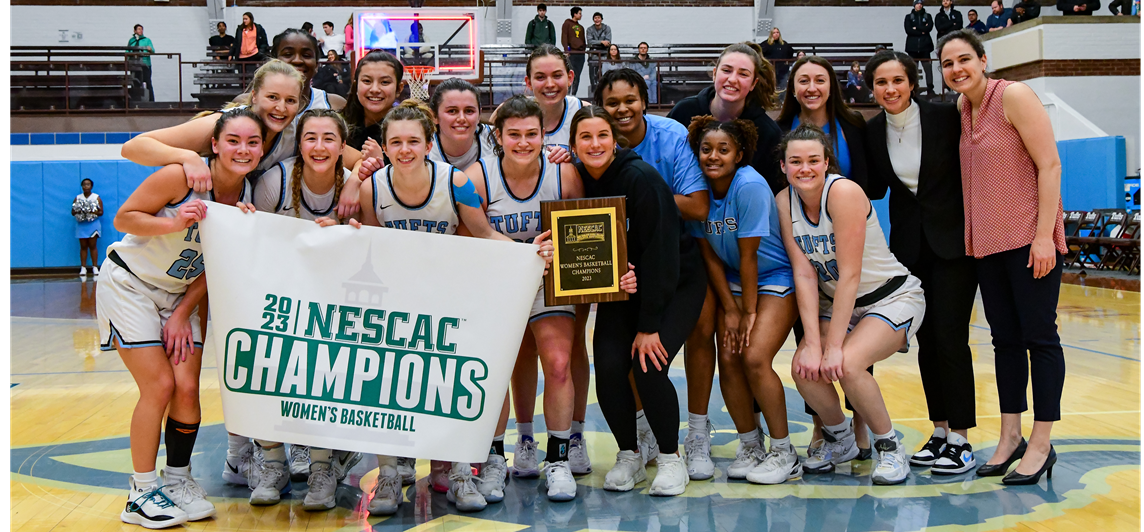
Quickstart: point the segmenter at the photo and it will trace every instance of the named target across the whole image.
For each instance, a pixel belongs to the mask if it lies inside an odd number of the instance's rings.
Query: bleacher
[[[244,75],[241,63],[229,61],[230,48],[226,47],[211,47],[206,48],[208,58],[206,62],[198,64],[198,71],[193,76],[193,82],[199,89],[190,95],[198,100],[201,107],[218,109],[238,95],[242,93],[249,79],[249,75]],[[250,68],[251,73],[255,68]]]
[[[141,58],[145,48],[84,46],[50,47],[30,46],[13,46],[11,50],[10,84],[11,111],[40,110],[72,111],[91,108],[104,109],[128,109],[144,98],[145,93],[137,81],[137,75],[142,69]]]

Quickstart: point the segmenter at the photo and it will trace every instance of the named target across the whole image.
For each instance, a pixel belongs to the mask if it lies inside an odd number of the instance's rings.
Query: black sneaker
[[[931,468],[931,473],[935,475],[954,475],[964,473],[973,469],[977,466],[971,445],[967,442],[960,445],[952,443],[947,444],[944,451]]]
[[[945,437],[939,437],[934,434],[922,448],[910,458],[911,465],[924,467],[929,466],[933,466],[945,450],[947,441]]]

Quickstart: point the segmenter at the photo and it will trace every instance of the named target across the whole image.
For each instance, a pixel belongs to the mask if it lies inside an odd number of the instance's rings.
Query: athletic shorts
[[[776,296],[782,298],[794,294],[794,290],[793,286],[772,285],[759,285],[758,287],[757,294],[763,294]],[[742,296],[742,288],[740,284],[732,281],[728,281],[732,294],[736,296]]]
[[[102,352],[115,350],[113,339],[118,340],[120,346],[126,348],[162,346],[162,328],[178,304],[182,301],[184,294],[174,294],[148,284],[109,259],[99,273],[97,287],[97,317],[100,333]],[[200,349],[203,345],[197,308],[190,317],[194,345]]]
[[[898,352],[908,351],[910,341],[920,327],[925,313],[925,302],[920,280],[910,274],[904,283],[898,289],[871,305],[854,308],[848,330],[852,330],[861,319],[868,318],[876,318],[886,323],[896,331],[906,329],[906,344]],[[830,320],[832,313],[833,301],[825,298],[820,291],[820,320]]]
[[[536,295],[531,309],[529,321],[530,323],[539,319],[557,316],[563,316],[575,318],[575,309],[573,305],[545,306],[543,285]]]

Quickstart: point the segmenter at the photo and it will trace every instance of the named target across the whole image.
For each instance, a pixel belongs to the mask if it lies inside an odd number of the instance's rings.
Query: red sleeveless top
[[[1030,245],[1035,237],[1038,215],[1038,171],[1017,130],[1005,117],[1003,107],[1003,94],[1010,81],[992,79],[987,82],[985,96],[974,125],[972,115],[972,104],[964,98],[961,109],[960,155],[965,216],[965,245],[967,254],[977,258]],[[1067,252],[1064,235],[1063,206],[1059,201],[1053,233],[1054,246],[1062,254]]]

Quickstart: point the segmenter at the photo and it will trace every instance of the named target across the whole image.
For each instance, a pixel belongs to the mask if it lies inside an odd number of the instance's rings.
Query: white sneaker
[[[585,475],[592,473],[592,467],[586,446],[586,442],[581,434],[574,434],[570,440],[568,452],[568,460],[571,470],[574,475]]]
[[[746,444],[740,441],[735,460],[728,466],[727,475],[729,479],[745,479],[748,473],[760,464],[764,458],[764,450],[761,442],[750,444]]]
[[[829,430],[824,430],[822,443],[820,447],[811,449],[808,458],[803,464],[804,471],[808,473],[828,473],[834,470],[835,466],[852,460],[858,456],[859,450],[856,444],[854,435],[852,431],[847,431],[838,437],[831,435]]]
[[[362,460],[363,456],[361,452],[343,451],[334,451],[332,457],[331,466],[335,474],[336,481],[340,482],[346,478],[350,470]]]
[[[95,276],[98,276],[100,272],[98,267],[97,266],[93,266],[92,270],[92,274]]]
[[[253,444],[249,442],[242,447],[237,456],[231,456],[229,453],[225,461],[222,476],[223,480],[231,484],[244,485],[248,485],[248,478],[254,462],[253,456],[254,448]]]
[[[170,475],[164,470],[161,474],[164,484],[162,489],[164,494],[186,513],[188,521],[196,521],[215,515],[216,510],[213,504],[206,500],[206,491],[189,475],[185,476],[179,475]]]
[[[403,486],[415,483],[416,479],[416,459],[407,457],[398,457],[396,469],[401,479],[401,483]]]
[[[514,450],[514,458],[512,470],[513,476],[520,478],[534,478],[539,476],[539,463],[537,455],[537,442],[530,436],[524,435],[519,438]]]
[[[477,489],[488,503],[492,503],[501,502],[504,498],[504,493],[507,477],[507,466],[505,458],[497,454],[490,454],[487,461],[481,466],[479,476],[477,479]]]
[[[331,465],[323,462],[317,462],[311,465],[307,481],[309,488],[303,502],[303,509],[311,511],[319,511],[332,509],[335,505],[337,483],[336,474]]]
[[[689,434],[684,441],[684,447],[686,458],[686,467],[689,478],[693,480],[703,480],[712,478],[715,470],[715,465],[710,456],[710,432],[713,426],[709,420],[707,424],[708,433],[701,433]]]
[[[472,512],[483,510],[488,504],[475,485],[470,464],[464,463],[454,465],[449,476],[450,484],[447,493],[447,500],[455,504],[459,511]]]
[[[137,488],[134,479],[130,477],[129,482],[130,489],[128,501],[120,517],[123,522],[142,526],[151,529],[158,529],[181,525],[187,521],[188,517],[186,513],[175,504],[162,490],[160,486],[156,485]]]
[[[86,277],[87,273],[87,271],[86,267],[82,267],[81,265],[81,269],[79,275],[81,277]]]
[[[401,489],[402,480],[396,468],[389,466],[381,466],[379,470],[377,482],[372,492],[372,497],[368,504],[368,513],[376,516],[383,515],[391,515],[397,512],[403,498]]]
[[[675,496],[683,493],[690,480],[685,464],[684,459],[676,454],[662,454],[658,457],[657,466],[657,474],[651,485],[649,493],[654,496]]]
[[[572,473],[569,462],[565,461],[554,462],[548,463],[544,469],[548,491],[548,498],[552,501],[564,502],[573,500],[577,492],[577,485]]]
[[[638,484],[646,480],[646,471],[644,467],[644,462],[640,454],[632,451],[618,451],[616,461],[612,469],[606,474],[604,486],[604,490],[617,491],[630,491]]]
[[[802,466],[795,451],[792,446],[777,448],[772,445],[771,451],[766,455],[761,463],[746,475],[746,479],[752,483],[769,485],[780,484],[789,480],[794,480],[802,477]]]
[[[288,451],[288,461],[290,472],[290,480],[297,482],[307,481],[310,471],[309,446],[290,444]]]
[[[872,481],[876,484],[888,485],[901,483],[907,479],[910,468],[905,451],[895,437],[875,441],[874,448],[878,451],[879,460],[871,475]]]
[[[263,463],[262,467],[258,469],[257,475],[252,475],[252,480],[257,479],[249,500],[251,505],[273,505],[280,502],[282,494],[287,493],[292,489],[286,463],[270,460]]]
[[[643,458],[645,465],[650,462],[656,460],[659,454],[658,444],[653,431],[649,429],[644,430],[637,427],[637,442],[639,447],[640,453]]]

